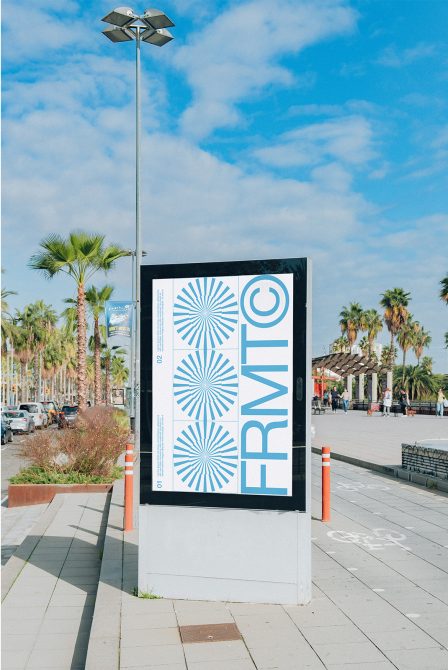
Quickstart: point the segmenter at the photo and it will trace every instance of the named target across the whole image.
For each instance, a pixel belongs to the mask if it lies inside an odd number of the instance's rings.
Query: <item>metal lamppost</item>
[[[142,41],[160,47],[174,38],[166,28],[175,25],[162,11],[155,9],[148,9],[141,15],[137,14],[130,7],[118,7],[104,17],[102,21],[113,25],[105,29],[102,33],[113,42],[125,42],[135,40],[136,48],[136,184],[135,237],[136,241],[135,248],[135,337],[134,341],[133,382],[132,392],[135,399],[135,425],[134,429],[135,449],[138,450],[140,446],[140,311],[141,293],[140,270],[142,256],[140,220],[140,81],[140,47]]]

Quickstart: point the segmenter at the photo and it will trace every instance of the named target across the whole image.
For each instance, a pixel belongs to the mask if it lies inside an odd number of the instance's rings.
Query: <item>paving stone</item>
[[[184,654],[182,645],[150,645],[134,647],[126,647],[121,650],[120,657],[120,667],[127,668],[138,666],[150,667],[156,665],[163,665],[180,663],[181,665],[184,661]]]
[[[192,662],[207,662],[211,663],[217,661],[223,662],[232,660],[245,659],[249,659],[249,654],[246,647],[242,641],[229,641],[227,642],[195,643],[184,645],[185,657],[187,661],[187,665]]]
[[[129,616],[122,619],[122,626],[123,630],[136,629],[152,629],[177,628],[178,626],[176,616],[174,613],[146,614],[142,614],[137,617],[133,616]]]
[[[239,659],[235,660],[215,661],[214,660],[211,666],[210,661],[198,662],[188,662],[188,670],[254,670],[257,669],[251,659]]]
[[[333,626],[304,627],[302,630],[303,635],[309,643],[313,646],[320,644],[333,644],[352,643],[369,642],[368,638],[354,625],[350,624],[351,625]]]
[[[351,663],[353,664],[380,661],[385,660],[384,656],[371,642],[364,642],[360,643],[323,644],[313,645],[314,649],[325,664],[339,663],[342,657],[345,663]]]
[[[387,652],[388,658],[401,670],[447,670],[448,666],[448,651],[445,649],[433,649],[391,650]]]
[[[126,630],[122,631],[121,640],[121,648],[137,646],[162,645],[181,644],[181,639],[178,629],[174,628],[159,628],[155,629],[148,629]]]

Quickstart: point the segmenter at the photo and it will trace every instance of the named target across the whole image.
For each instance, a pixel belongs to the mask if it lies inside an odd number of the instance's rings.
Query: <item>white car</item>
[[[19,411],[24,410],[28,412],[32,417],[36,428],[41,428],[47,427],[48,423],[48,416],[43,406],[40,402],[29,402],[25,403],[21,403],[19,406]]]

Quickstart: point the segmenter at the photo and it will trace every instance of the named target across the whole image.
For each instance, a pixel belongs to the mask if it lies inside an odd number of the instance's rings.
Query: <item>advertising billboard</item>
[[[105,306],[105,314],[107,337],[118,336],[131,337],[133,316],[133,303],[129,301],[106,301]]]
[[[281,261],[257,261],[167,266],[143,266],[142,271],[142,350],[141,501],[156,504],[204,505],[277,509],[301,509],[304,504],[305,423],[306,313],[306,259],[290,259]]]

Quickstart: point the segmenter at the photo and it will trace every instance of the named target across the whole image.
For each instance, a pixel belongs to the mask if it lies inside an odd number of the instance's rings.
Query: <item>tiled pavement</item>
[[[63,670],[67,668],[82,670],[85,664],[85,659],[101,562],[100,558],[105,524],[105,508],[107,504],[107,494],[78,494],[62,496],[62,504],[2,603],[2,669],[7,670],[21,668],[34,668]]]
[[[448,670],[448,497],[339,462],[332,462],[332,518],[329,524],[320,523],[320,460],[313,456],[313,601],[305,607],[181,601],[136,598],[131,592],[136,583],[136,532],[127,534],[123,548],[123,592],[113,588],[113,581],[101,585],[114,599],[114,612],[102,609],[95,628],[103,646],[89,667],[100,670],[118,667],[125,669],[178,670],[323,670]],[[105,498],[98,494],[81,503],[81,496],[72,496],[46,533],[47,543],[25,569],[5,601],[3,614],[7,629],[4,668],[82,668],[91,617],[99,565],[97,544]],[[179,626],[236,623],[243,639],[224,642],[181,643]],[[108,625],[117,617],[121,605],[121,617],[116,625],[122,639],[115,645]],[[119,547],[117,522],[115,518],[111,547]]]
[[[327,413],[323,415],[313,415],[312,420],[316,433],[312,442],[314,447],[319,447],[323,444],[328,444],[335,453],[382,465],[401,465],[401,443],[412,443],[424,439],[448,439],[448,417],[441,418],[433,416],[418,415],[411,417],[405,417],[401,415],[386,417],[382,417],[380,412],[368,417],[366,411],[349,411],[346,416],[342,410],[338,410],[337,414]]]
[[[23,507],[9,508],[2,505],[1,510],[1,534],[2,538],[1,547],[1,562],[3,566],[6,563],[31,530],[48,505],[46,504]]]
[[[320,521],[320,460],[313,456],[313,598],[308,607],[138,599],[126,592],[122,598],[120,669],[183,670],[334,670],[448,670],[448,497],[338,462],[332,462],[332,520],[324,525]],[[243,640],[181,644],[179,626],[235,622]],[[129,562],[125,569],[129,582],[136,581],[136,571],[131,552]],[[126,541],[131,547],[136,536],[131,534]]]

